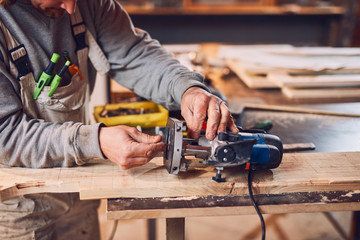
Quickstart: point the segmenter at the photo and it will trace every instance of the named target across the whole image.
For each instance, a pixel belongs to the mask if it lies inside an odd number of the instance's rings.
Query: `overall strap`
[[[80,50],[87,47],[89,48],[88,56],[94,67],[98,73],[103,74],[107,73],[110,69],[110,64],[108,60],[100,47],[93,36],[90,32],[86,27],[78,7],[77,6],[75,13],[71,15],[71,19],[72,31],[74,39],[76,43],[76,51]]]
[[[76,10],[74,14],[70,15],[71,20],[72,32],[74,39],[76,43],[76,51],[78,51],[82,49],[89,47],[88,46],[86,43],[86,27],[83,20],[79,10],[76,7]]]
[[[15,68],[13,67],[10,68],[11,72],[14,76],[16,76],[19,81],[25,76],[28,74],[32,74],[32,71],[29,62],[28,54],[24,45],[19,43],[2,22],[1,20],[0,23],[0,27],[4,35],[7,47],[11,61],[14,64]]]

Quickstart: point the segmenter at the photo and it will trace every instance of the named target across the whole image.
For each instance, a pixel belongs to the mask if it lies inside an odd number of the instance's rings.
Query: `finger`
[[[226,132],[226,127],[228,126],[228,122],[230,121],[231,116],[230,112],[224,102],[221,102],[220,106],[220,110],[221,116],[219,125],[217,130],[218,134],[220,132]]]
[[[119,164],[121,167],[121,168],[125,170],[128,169],[145,164],[155,157],[160,152],[165,150],[166,144],[164,143],[158,143],[156,144],[151,144],[152,146],[144,153],[140,153],[144,155],[145,156],[138,156],[134,155],[130,157],[130,156],[125,158],[121,160]]]
[[[217,131],[220,121],[220,116],[221,114],[219,105],[220,99],[213,98],[213,100],[211,100],[208,109],[208,116],[206,132],[206,138],[210,140],[214,139],[217,133]]]
[[[195,138],[198,138],[200,134],[202,127],[207,115],[207,111],[209,103],[209,98],[205,95],[201,96],[199,96],[198,103],[194,105],[194,109],[193,114],[189,120],[185,119],[191,136]]]
[[[121,163],[120,166],[123,170],[127,170],[135,167],[143,165],[149,162],[152,158],[138,157],[135,158],[127,159],[126,163]]]
[[[162,142],[158,143],[140,143],[134,142],[134,143],[130,145],[130,149],[128,150],[128,154],[129,153],[127,157],[143,157],[152,158],[157,155],[156,154],[165,149],[166,145],[166,144]]]
[[[157,143],[161,141],[162,137],[160,135],[154,136],[143,133],[139,131],[135,128],[133,128],[129,131],[129,135],[136,141],[140,143]]]
[[[229,119],[227,127],[232,131],[230,132],[238,133],[239,131],[238,127],[236,125],[232,116],[230,114],[230,119]]]

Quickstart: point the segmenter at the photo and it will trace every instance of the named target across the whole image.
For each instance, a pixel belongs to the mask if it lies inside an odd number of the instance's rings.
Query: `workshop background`
[[[346,47],[360,47],[360,1],[354,0],[187,0],[122,0],[121,2],[131,17],[135,26],[146,30],[163,44],[196,44],[213,43],[250,45],[255,44],[291,45],[296,47],[311,46]],[[330,215],[323,213],[308,213],[265,215],[265,220],[267,224],[267,239],[296,239],[300,240],[345,239],[351,230],[352,212],[335,212]],[[186,218],[186,239],[205,239],[209,240],[216,239],[259,239],[261,235],[260,221],[256,215],[244,216]],[[105,220],[105,201],[100,208],[102,239],[107,239],[113,234],[115,239],[148,239],[148,220],[119,220],[115,234],[114,232],[114,221]],[[110,103],[117,103],[129,99],[136,99],[136,95],[130,91],[116,85],[111,81],[97,81],[96,89],[92,97],[92,106]],[[165,239],[164,218],[155,222],[157,239]],[[105,76],[97,77],[107,80]]]

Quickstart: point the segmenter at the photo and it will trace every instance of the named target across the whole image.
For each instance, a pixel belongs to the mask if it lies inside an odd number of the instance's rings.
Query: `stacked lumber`
[[[360,97],[360,48],[342,48],[320,47],[294,47],[290,45],[278,45],[230,46],[221,46],[219,49],[219,57],[226,59],[227,66],[250,88],[280,88],[285,95],[290,98],[339,98]]]

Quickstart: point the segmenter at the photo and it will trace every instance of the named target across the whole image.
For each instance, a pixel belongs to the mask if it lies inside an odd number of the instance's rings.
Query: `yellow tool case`
[[[122,103],[114,104],[108,104],[104,106],[95,106],[94,111],[94,116],[97,122],[101,122],[108,126],[123,125],[134,127],[140,126],[143,128],[150,128],[158,126],[161,127],[167,126],[166,125],[169,113],[167,109],[162,106],[149,101],[143,102]]]

